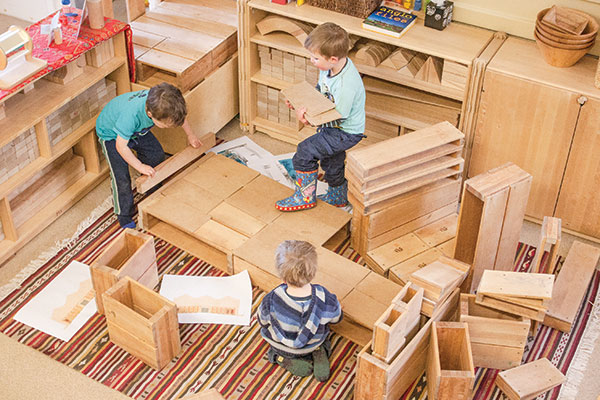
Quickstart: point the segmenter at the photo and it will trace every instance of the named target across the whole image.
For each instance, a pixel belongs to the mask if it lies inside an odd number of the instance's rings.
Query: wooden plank
[[[225,200],[226,203],[231,205],[259,220],[265,223],[270,223],[282,214],[274,206],[275,201],[290,196],[293,192],[293,190],[263,175],[259,175]],[[256,195],[260,192],[260,196]]]
[[[530,299],[551,299],[555,276],[551,274],[540,274],[516,272],[486,270],[483,274],[480,284],[478,288],[478,293],[493,295],[498,295],[508,297],[520,297]]]
[[[544,325],[550,326],[565,332],[570,331],[579,307],[591,280],[596,267],[600,258],[600,250],[596,247],[576,241],[574,241],[570,250],[556,279],[552,294],[552,300],[549,301],[547,313],[544,319]]]
[[[547,358],[542,358],[535,361],[499,373],[496,382],[499,388],[512,400],[528,400],[533,399],[539,395],[561,384],[565,381],[565,377]]]
[[[535,310],[531,308],[527,307],[521,306],[517,304],[500,299],[478,293],[476,299],[476,303],[485,306],[498,309],[512,314],[520,315],[527,318],[538,321],[543,321],[545,315],[545,311],[541,310]]]
[[[388,278],[393,281],[398,283],[404,285],[408,282],[411,274],[421,268],[438,259],[442,254],[438,249],[430,249],[413,257],[390,268]]]
[[[456,230],[458,219],[458,214],[454,213],[415,231],[414,234],[422,240],[429,246],[434,247],[447,241],[455,237],[456,235]]]
[[[218,196],[190,182],[183,179],[178,179],[176,180],[171,180],[172,184],[162,189],[161,188],[161,193],[167,198],[182,202],[194,208],[200,214],[208,214],[218,205],[219,205],[222,199]]]
[[[371,177],[372,178],[382,174],[388,174],[394,172],[397,168],[401,168],[405,158],[423,151],[446,144],[462,140],[465,136],[449,123],[445,122],[437,124],[425,129],[375,144],[369,147],[360,149],[352,150],[348,152],[348,165],[352,167],[359,173],[358,177],[363,178]]]
[[[172,198],[162,196],[157,198],[153,201],[145,205],[145,212],[186,232],[192,233],[198,230],[210,217],[204,214],[200,214],[197,209],[187,204]]]
[[[247,237],[253,236],[266,226],[266,224],[250,215],[227,203],[223,202],[209,212],[211,219]]]
[[[498,345],[478,343],[472,341],[471,346],[474,364],[476,367],[491,368],[502,370],[513,368],[520,365],[522,361],[524,350],[523,348]]]
[[[414,234],[410,233],[373,250],[369,251],[367,254],[370,259],[368,263],[374,270],[379,271],[384,274],[391,268],[398,264],[415,256],[429,249],[429,247],[420,239]]]
[[[364,279],[359,282],[355,287],[355,291],[361,292],[363,296],[367,296],[374,299],[380,303],[384,304],[386,308],[396,297],[403,287],[373,272],[369,272]],[[382,314],[380,313],[376,315],[376,318]]]
[[[233,160],[221,155],[215,155],[199,165],[183,178],[183,179],[196,185],[214,194],[222,199],[227,198],[259,175],[259,172],[253,170],[240,164]]]
[[[180,152],[174,155],[155,167],[155,175],[151,177],[143,175],[136,179],[136,186],[139,193],[144,193],[163,181],[201,156],[216,144],[216,138],[214,133],[210,132],[199,138],[202,144],[199,148],[194,148],[189,146]]]
[[[388,306],[385,304],[380,302],[369,296],[365,296],[364,292],[355,289],[343,299],[340,302],[345,313],[351,316],[352,320],[364,327],[370,330],[372,330],[379,316],[385,312]]]
[[[212,219],[209,219],[193,232],[194,236],[199,238],[203,241],[219,250],[229,254],[235,249],[244,244],[249,238],[240,233],[223,225]]]

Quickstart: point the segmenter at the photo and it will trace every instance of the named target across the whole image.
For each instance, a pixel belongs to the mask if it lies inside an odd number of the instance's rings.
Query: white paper
[[[221,154],[227,152],[235,153],[246,166],[248,162],[259,161],[265,158],[272,157],[273,155],[246,136],[242,136],[242,137],[226,142],[212,148],[209,151],[217,154]]]
[[[88,301],[84,300],[85,295],[89,295],[89,290],[92,290],[90,270],[88,265],[79,262],[73,261],[37,295],[32,299],[15,315],[14,319],[41,331],[65,341],[69,341],[82,326],[93,316],[97,309],[94,296]],[[67,315],[69,310],[76,310],[77,314],[70,323],[59,317]]]
[[[252,293],[251,283],[247,270],[235,275],[224,277],[215,277],[172,275],[163,275],[160,294],[178,305],[178,319],[180,323],[213,323],[237,325],[249,325],[251,313]]]

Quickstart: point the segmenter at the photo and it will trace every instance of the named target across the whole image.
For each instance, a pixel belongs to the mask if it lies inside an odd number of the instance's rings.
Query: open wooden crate
[[[106,318],[110,340],[153,368],[159,370],[169,363],[181,350],[177,312],[177,305],[152,290],[127,277],[118,282],[103,294]]]
[[[102,294],[122,278],[129,277],[152,290],[158,283],[158,276],[153,237],[135,230],[127,228],[106,248],[94,262],[90,268],[91,272],[92,283],[96,294],[96,302],[99,314],[104,314],[104,307]]]

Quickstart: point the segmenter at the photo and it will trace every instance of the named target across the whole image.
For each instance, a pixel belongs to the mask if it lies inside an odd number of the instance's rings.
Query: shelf
[[[40,157],[38,158],[0,185],[0,198],[2,198],[32,177],[39,171],[51,163],[83,138],[84,136],[95,128],[96,115],[62,140],[55,146],[52,149],[53,156],[48,158]]]
[[[35,125],[44,119],[50,114],[61,107],[112,72],[125,65],[126,67],[126,59],[122,57],[115,57],[98,68],[86,66],[83,74],[65,86],[43,79],[36,81],[34,90],[26,94],[22,94],[13,97],[5,103],[6,117],[0,121],[0,147],[5,146],[25,130]]]
[[[407,117],[383,110],[372,107],[366,106],[365,110],[367,116],[379,120],[392,124],[404,127],[412,130],[416,130],[425,128],[431,126],[432,124],[425,122],[413,119]]]
[[[308,137],[316,133],[316,128],[312,127],[306,126],[299,131],[297,131],[292,128],[257,116],[252,123],[256,126],[256,129],[274,138],[296,145]]]
[[[274,48],[283,51],[304,57],[309,58],[311,57],[311,55],[296,38],[287,33],[273,32],[265,36],[258,33],[251,37],[250,41],[254,43]]]
[[[32,216],[17,229],[19,236],[17,241],[4,240],[0,242],[0,264],[4,263],[11,256],[22,246],[34,237],[78,201],[88,192],[97,185],[97,183],[108,175],[108,166],[105,160],[101,164],[101,169],[100,173],[96,173],[86,172],[85,175]]]
[[[256,83],[265,85],[274,88],[281,90],[286,89],[294,85],[294,83],[271,77],[266,76],[259,72],[251,77],[251,81]]]
[[[362,19],[316,7],[305,5],[298,7],[293,3],[285,5],[274,4],[267,0],[252,0],[248,2],[250,8],[260,9],[268,12],[318,25],[325,22],[334,21],[348,31],[348,33],[387,43],[464,64],[471,65],[473,59],[477,57],[492,38],[494,32],[456,22],[451,23],[447,28],[441,31],[425,27],[423,19],[418,19],[414,26],[407,31],[401,38],[397,39],[362,29]]]
[[[384,67],[373,67],[358,63],[350,53],[350,56],[360,73],[390,81],[414,88],[457,100],[463,101],[465,90],[448,87],[437,84],[424,81],[400,74],[392,69]],[[288,34],[275,32],[264,36],[256,33],[251,39],[252,42],[305,57],[310,57],[310,55],[295,38]],[[265,77],[259,73],[253,76],[252,80],[258,83],[262,83],[273,87],[284,88],[288,82],[282,81],[275,78]],[[258,81],[263,78],[271,80],[270,83]],[[282,82],[284,84],[275,86],[278,82]]]
[[[390,68],[382,67],[376,67],[360,64],[353,58],[352,59],[355,65],[360,73],[392,82],[400,84],[456,100],[463,102],[465,95],[465,91],[461,89],[452,88],[410,77],[399,73]]]

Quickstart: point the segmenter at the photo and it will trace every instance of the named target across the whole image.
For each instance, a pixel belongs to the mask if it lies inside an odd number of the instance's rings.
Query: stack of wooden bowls
[[[558,67],[569,67],[573,65],[590,50],[594,44],[598,32],[599,24],[592,16],[580,11],[564,7],[554,7],[541,10],[537,16],[534,34],[537,44],[544,58],[548,64]]]

